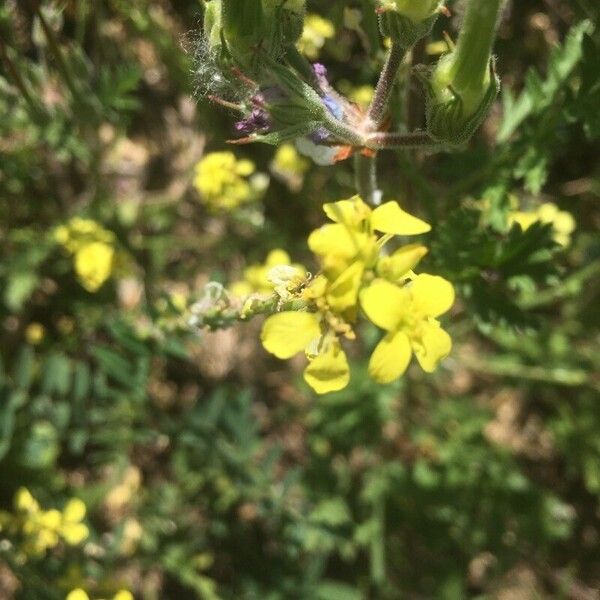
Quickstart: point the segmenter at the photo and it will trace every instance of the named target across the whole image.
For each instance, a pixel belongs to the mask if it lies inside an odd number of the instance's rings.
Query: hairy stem
[[[379,78],[372,101],[367,111],[367,125],[369,130],[376,130],[384,119],[385,113],[397,74],[405,54],[405,49],[393,42],[389,51],[382,71]]]

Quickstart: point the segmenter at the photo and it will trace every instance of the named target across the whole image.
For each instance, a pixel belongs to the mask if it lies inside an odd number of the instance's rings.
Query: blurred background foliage
[[[309,265],[305,235],[323,221],[320,204],[353,194],[351,164],[301,169],[269,147],[253,146],[234,151],[271,180],[263,197],[238,210],[218,212],[203,203],[193,184],[195,164],[208,152],[229,150],[233,116],[195,93],[212,74],[196,57],[203,8],[200,0],[4,0],[0,14],[0,598],[61,599],[74,589],[92,598],[243,599],[574,598],[600,598],[600,380],[599,373],[600,225],[600,7],[591,0],[536,0],[509,3],[496,48],[503,89],[501,100],[467,150],[450,154],[387,152],[379,157],[383,193],[433,224],[425,267],[454,281],[460,297],[448,323],[456,348],[433,377],[411,368],[398,384],[381,388],[366,378],[367,348],[354,358],[352,384],[342,392],[315,398],[300,380],[301,365],[277,362],[259,348],[257,322],[218,332],[194,332],[186,325],[184,308],[210,279],[230,284],[277,246]],[[383,57],[371,1],[310,2],[311,22],[303,50],[326,64],[338,88],[359,101],[368,97]],[[423,124],[422,95],[408,64],[391,107],[410,130]],[[414,63],[434,62],[445,30],[455,32],[462,4],[449,2],[454,16],[439,21],[431,40],[415,48]],[[366,342],[375,345],[375,331],[364,331]]]

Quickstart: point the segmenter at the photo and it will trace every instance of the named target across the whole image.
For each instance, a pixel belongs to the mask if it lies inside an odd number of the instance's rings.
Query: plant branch
[[[382,71],[379,78],[372,101],[367,111],[367,115],[365,124],[367,129],[371,131],[376,130],[384,119],[389,100],[397,74],[405,54],[405,49],[393,42],[389,51]]]

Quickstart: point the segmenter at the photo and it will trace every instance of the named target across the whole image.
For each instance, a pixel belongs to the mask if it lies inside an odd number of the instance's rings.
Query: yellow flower
[[[39,345],[43,340],[45,336],[46,331],[44,326],[37,322],[33,322],[29,324],[25,330],[25,338],[28,343],[32,345]]]
[[[73,260],[75,271],[82,286],[90,292],[96,292],[113,273],[117,257],[114,247],[116,239],[114,233],[105,229],[94,220],[74,217],[65,225],[61,225],[54,230],[54,239],[73,255]]]
[[[67,595],[65,600],[90,600],[88,595],[84,590],[80,588],[77,588],[73,590]]]
[[[75,270],[80,282],[84,288],[90,292],[95,292],[110,278],[112,271],[115,252],[113,247],[103,242],[92,242],[81,247],[75,252],[74,261]]]
[[[359,196],[349,199],[323,205],[324,211],[334,223],[325,225],[311,233],[308,239],[309,248],[320,257],[324,272],[331,285],[326,294],[327,301],[334,310],[343,311],[356,304],[364,273],[368,269],[373,269],[382,277],[397,281],[418,263],[428,250],[423,246],[414,244],[397,250],[390,256],[381,256],[381,248],[394,235],[416,235],[428,232],[431,228],[428,224],[401,209],[396,201],[390,201],[372,210]],[[378,238],[376,231],[385,235]]]
[[[275,171],[285,176],[302,176],[308,169],[310,165],[309,161],[302,157],[295,148],[293,144],[288,143],[282,145],[277,149],[272,162],[272,166]]]
[[[570,245],[571,240],[571,236],[576,227],[576,223],[571,213],[565,211],[561,211],[554,203],[544,203],[533,211],[514,211],[510,213],[508,218],[509,226],[516,222],[524,232],[536,222],[552,224],[553,230],[553,239],[561,246],[566,247]]]
[[[134,600],[134,596],[129,591],[125,590],[120,590],[114,595],[113,600]]]
[[[282,297],[287,295],[287,289],[304,280],[306,275],[306,269],[301,265],[296,263],[292,264],[289,254],[281,249],[274,249],[268,254],[264,264],[257,263],[249,266],[244,271],[242,281],[236,282],[230,286],[230,291],[234,296],[241,297],[256,294],[268,296],[276,292]]]
[[[212,210],[232,210],[242,205],[256,200],[266,188],[268,182],[263,174],[255,174],[256,168],[253,162],[244,159],[238,160],[232,151],[208,153],[196,166],[194,184],[200,195],[202,201]]]
[[[76,545],[80,543],[88,537],[89,533],[88,527],[81,522],[85,518],[86,512],[86,505],[79,499],[73,497],[66,505],[62,514],[62,519],[60,527],[60,534],[67,544],[72,545]]]
[[[39,504],[32,495],[27,488],[22,487],[17,490],[15,495],[13,503],[16,511],[22,512],[33,513],[38,512],[40,508]]]
[[[414,352],[422,368],[427,372],[433,372],[440,361],[448,355],[451,349],[451,338],[441,327],[439,321],[435,318],[449,310],[454,301],[454,290],[451,284],[441,277],[422,274],[416,276],[408,283],[401,287],[382,279],[377,279],[360,293],[360,303],[367,317],[377,326],[388,332],[374,350],[369,363],[369,375],[379,383],[388,383],[400,377],[406,369]]]
[[[364,85],[352,88],[351,88],[348,95],[349,99],[360,107],[365,109],[369,106],[372,99],[374,95],[374,90],[373,86],[369,85]]]
[[[316,60],[327,39],[333,38],[335,34],[335,28],[332,22],[316,14],[308,14],[305,19],[303,32],[297,46],[304,55],[311,60]]]
[[[322,394],[343,389],[348,384],[350,375],[348,363],[344,352],[336,337],[329,334],[322,335],[321,328],[321,315],[314,313],[285,311],[268,317],[264,323],[261,335],[261,340],[265,349],[279,358],[284,359],[290,358],[300,352],[305,351],[309,362],[304,371],[304,378],[308,385],[317,393]]]

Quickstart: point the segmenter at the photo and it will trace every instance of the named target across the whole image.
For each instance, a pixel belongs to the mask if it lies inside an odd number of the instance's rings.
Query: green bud
[[[499,91],[499,81],[494,71],[491,54],[498,16],[504,0],[470,0],[461,32],[456,48],[446,55],[442,57],[432,72],[426,86],[428,98],[427,112],[428,132],[439,141],[454,145],[461,145],[469,139],[484,120]]]
[[[222,11],[221,15],[223,36],[230,54],[236,64],[249,74],[255,74],[260,60],[261,49],[267,51],[268,29],[261,0],[222,0]]]
[[[389,37],[403,48],[409,48],[413,46],[421,39],[429,34],[438,17],[442,2],[438,0],[380,0],[380,28],[383,35]]]

